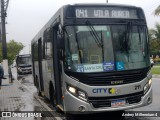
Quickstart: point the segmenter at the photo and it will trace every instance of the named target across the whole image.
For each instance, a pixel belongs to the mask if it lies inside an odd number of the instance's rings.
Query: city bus
[[[23,54],[21,55],[17,55],[16,58],[16,62],[17,74],[20,74],[18,75],[23,74],[31,74],[32,72],[32,65],[31,58],[31,54]]]
[[[67,113],[73,113],[74,111],[78,114],[92,112],[121,111],[148,105],[152,103],[152,80],[150,58],[148,33],[146,19],[142,8],[128,5],[110,4],[75,4],[71,5],[66,5],[62,6],[36,35],[31,42],[31,47],[34,85],[37,87],[38,94],[49,99],[54,107]]]

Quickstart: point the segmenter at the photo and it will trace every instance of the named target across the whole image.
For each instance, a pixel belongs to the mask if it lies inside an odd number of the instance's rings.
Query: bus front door
[[[55,83],[56,97],[56,103],[57,105],[61,105],[63,104],[62,101],[62,91],[61,86],[62,88],[61,77],[61,73],[62,73],[61,69],[60,58],[58,53],[59,53],[58,43],[57,41],[57,37],[58,25],[56,25],[53,29],[53,52],[54,50],[53,57],[53,61],[54,71]]]

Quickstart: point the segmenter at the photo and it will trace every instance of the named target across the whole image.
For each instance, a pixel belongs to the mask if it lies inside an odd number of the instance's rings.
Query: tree
[[[155,24],[155,29],[151,29],[151,31],[153,35],[153,37],[152,35],[153,39],[156,39],[159,46],[160,44],[160,24],[158,23]]]
[[[12,64],[13,60],[15,59],[17,54],[24,48],[24,46],[21,42],[17,42],[13,40],[12,40],[8,42],[7,45],[7,53],[8,61],[9,65]],[[2,62],[3,57],[2,59],[2,43],[0,43],[0,59]]]
[[[160,5],[155,9],[154,14],[154,15],[159,16],[160,16]]]
[[[151,53],[154,54],[160,54],[160,25],[158,22],[157,24],[156,22],[155,27],[154,29],[150,29],[149,32],[150,45]]]

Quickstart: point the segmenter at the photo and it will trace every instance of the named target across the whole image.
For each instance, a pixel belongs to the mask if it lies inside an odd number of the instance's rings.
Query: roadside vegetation
[[[155,74],[160,75],[160,64],[157,64],[153,66],[151,70],[152,74]]]
[[[155,23],[155,27],[150,29],[149,30],[149,34],[150,50],[151,56],[150,56],[153,60],[153,61],[155,64],[152,68],[151,70],[152,74],[156,74],[160,75],[160,22],[156,22],[158,23]],[[160,17],[160,5],[156,6],[158,7],[153,11],[153,13],[155,16],[156,17]]]
[[[17,53],[18,55],[19,53],[24,47],[24,46],[21,42],[17,42],[13,40],[9,40],[11,41],[7,42],[7,50],[8,64],[11,65],[13,61],[16,57]],[[0,43],[0,60],[1,62],[3,58],[2,55],[2,43]]]

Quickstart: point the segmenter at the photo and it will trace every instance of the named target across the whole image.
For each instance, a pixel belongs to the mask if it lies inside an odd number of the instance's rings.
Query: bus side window
[[[38,43],[36,41],[33,46],[33,50],[34,54],[33,53],[34,56],[33,57],[34,61],[38,61]]]
[[[46,28],[46,32],[45,30],[43,37],[44,35],[44,39],[43,46],[44,50],[43,57],[46,59],[50,59],[52,55],[52,46],[51,37],[50,28],[48,28],[47,30]]]

